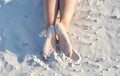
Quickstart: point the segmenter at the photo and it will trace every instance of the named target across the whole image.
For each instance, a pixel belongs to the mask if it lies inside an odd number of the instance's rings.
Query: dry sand
[[[45,40],[44,35],[44,30],[43,7],[43,0],[0,0],[0,76],[120,76],[120,0],[78,0],[74,16],[69,29],[69,36],[73,46],[76,50],[81,56],[81,61],[75,62],[65,56],[63,53],[59,52],[55,53],[50,57],[49,61],[44,61],[41,55],[42,48]]]

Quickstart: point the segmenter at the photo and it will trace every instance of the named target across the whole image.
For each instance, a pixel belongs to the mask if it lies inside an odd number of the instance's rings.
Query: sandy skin
[[[54,26],[52,24],[48,29],[47,31],[47,35],[45,43],[43,49],[43,53],[42,51],[44,59],[47,60],[48,60],[48,59],[51,55],[56,49],[56,42],[55,33]]]
[[[66,31],[65,30],[65,29],[61,23],[56,24],[55,26],[51,26],[48,28],[46,41],[45,42],[43,50],[43,56],[45,60],[48,60],[51,55],[55,50],[56,52],[56,46],[58,45],[60,52],[61,50],[68,58],[69,56],[72,60],[76,60],[75,61],[80,59],[80,57],[75,51],[74,49],[73,51],[73,48],[68,36]],[[56,43],[56,34],[58,36],[57,41],[58,39],[58,44]]]
[[[63,52],[64,52],[64,53],[68,58],[69,56],[72,60],[76,61],[81,59],[77,52],[73,49],[71,42],[68,36],[66,31],[64,30],[66,30],[64,26],[63,28],[63,24],[59,23],[55,25],[56,35],[57,33],[59,44],[59,50]]]

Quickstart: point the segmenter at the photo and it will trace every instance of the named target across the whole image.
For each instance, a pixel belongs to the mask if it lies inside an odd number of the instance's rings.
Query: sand
[[[74,62],[69,58],[66,57],[63,53],[58,51],[53,54],[48,61],[44,61],[44,60],[41,55],[41,53],[45,39],[44,30],[45,28],[43,16],[44,15],[43,8],[43,0],[0,0],[0,76],[119,76],[120,74],[120,4],[120,0],[77,0],[76,10],[69,28],[69,36],[72,43],[73,47],[78,53],[81,57],[81,61]]]

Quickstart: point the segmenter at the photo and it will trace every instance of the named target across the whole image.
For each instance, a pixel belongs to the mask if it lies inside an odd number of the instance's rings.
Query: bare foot
[[[69,39],[67,35],[67,31],[66,33],[64,26],[60,23],[56,25],[55,24],[56,33],[58,36],[59,43],[59,47],[60,51],[63,51],[64,52],[66,56],[71,57],[72,57],[72,52],[73,54],[72,47],[72,46]]]
[[[56,49],[56,41],[55,34],[55,30],[53,25],[52,25],[48,28],[46,40],[43,48],[43,53],[42,51],[44,59],[47,60],[48,60],[48,59],[51,55]]]
[[[73,49],[70,41],[67,34],[65,27],[60,23],[56,25],[55,26],[56,34],[57,34],[59,42],[59,47],[60,51],[63,51],[64,52],[66,56],[70,57],[72,60],[77,61],[81,60],[81,58],[79,54]]]

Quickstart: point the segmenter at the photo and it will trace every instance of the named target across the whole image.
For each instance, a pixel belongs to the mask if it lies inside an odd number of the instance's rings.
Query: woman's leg
[[[71,21],[74,11],[76,4],[76,0],[60,0],[60,24],[61,22],[64,26],[67,31],[68,29],[68,27]]]
[[[44,11],[45,17],[46,31],[47,36],[44,44],[43,51],[42,51],[44,59],[47,60],[48,60],[48,59],[51,55],[56,49],[56,44],[55,31],[54,27],[57,15],[58,9],[58,0],[44,0]]]
[[[55,25],[55,23],[58,11],[58,0],[44,0],[44,11],[45,23],[47,30],[50,25]]]
[[[59,23],[55,26],[59,41],[59,46],[60,50],[64,52],[66,54],[64,55],[68,55],[67,56],[72,58],[73,53],[72,46],[67,34],[68,28],[69,25],[73,15],[75,6],[76,4],[76,0],[59,0],[60,2],[60,23]]]

